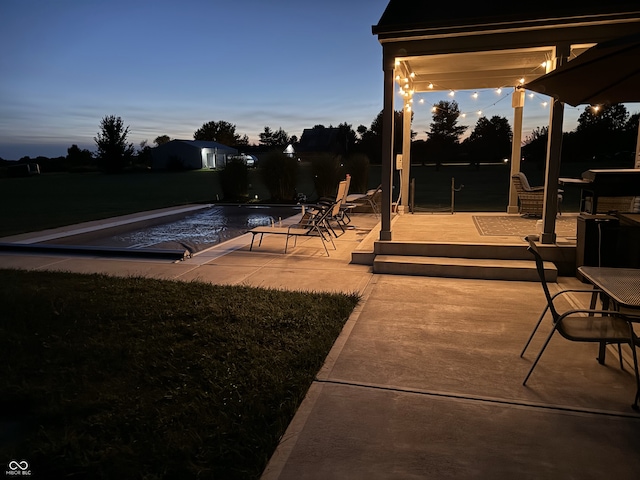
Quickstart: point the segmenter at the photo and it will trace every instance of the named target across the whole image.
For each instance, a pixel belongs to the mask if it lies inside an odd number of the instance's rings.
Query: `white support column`
[[[548,141],[545,178],[543,220],[543,232],[541,236],[541,243],[546,244],[554,244],[556,240],[555,228],[556,218],[558,210],[558,183],[560,168],[562,143],[563,131],[564,104],[552,98],[550,114],[549,135]],[[555,68],[559,67],[567,61],[570,53],[570,44],[556,45],[556,55]]]
[[[391,225],[394,155],[394,76],[395,58],[383,49],[383,70],[384,74],[383,85],[383,116],[382,121],[383,125],[382,136],[382,164],[381,181],[382,187],[381,210],[381,220],[380,241],[392,241]]]
[[[634,168],[639,169],[640,169],[640,123],[639,123],[637,140],[635,156],[635,161]]]
[[[402,156],[402,167],[400,173],[400,202],[398,206],[398,213],[401,214],[408,210],[409,200],[410,165],[411,159],[411,120],[412,112],[410,98],[405,98],[403,113],[403,133]]]
[[[525,98],[525,92],[523,88],[516,87],[512,97],[512,108],[514,108],[514,122],[512,144],[510,178],[509,203],[507,209],[507,213],[514,214],[518,213],[518,199],[517,192],[511,179],[511,176],[520,172],[521,164],[521,150],[522,136],[523,114],[523,110]]]

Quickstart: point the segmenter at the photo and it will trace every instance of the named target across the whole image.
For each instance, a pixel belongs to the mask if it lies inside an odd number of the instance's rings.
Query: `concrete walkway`
[[[640,471],[640,416],[630,408],[635,392],[635,381],[625,352],[626,369],[621,371],[616,354],[610,349],[605,367],[596,363],[597,346],[554,338],[526,387],[520,385],[550,326],[547,319],[524,358],[518,356],[545,302],[538,283],[373,275],[369,266],[349,264],[351,251],[367,242],[367,235],[377,222],[375,215],[358,215],[353,222],[357,227],[336,240],[336,250],[327,258],[318,238],[306,239],[285,256],[283,236],[266,236],[261,247],[248,251],[250,237],[242,237],[182,262],[33,255],[0,254],[0,267],[149,276],[159,278],[303,290],[358,291],[364,298],[349,319],[265,471],[263,479],[384,479],[393,478],[476,479],[637,478]],[[563,308],[588,304],[589,294],[568,295]],[[574,278],[561,277],[556,288],[585,287]]]

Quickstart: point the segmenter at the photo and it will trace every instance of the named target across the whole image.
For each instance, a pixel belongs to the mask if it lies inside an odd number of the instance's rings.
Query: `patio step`
[[[522,260],[529,260],[533,258],[527,250],[528,245],[522,242],[507,244],[468,242],[444,242],[410,241],[397,242],[375,241],[375,253],[381,255],[397,255],[468,258],[487,259]]]
[[[415,275],[420,276],[500,280],[523,281],[540,281],[537,272],[535,262],[531,260],[513,260],[466,258],[410,256],[396,255],[376,255],[373,264],[373,273],[380,274]],[[557,281],[558,270],[552,262],[544,262],[547,281],[553,282]]]

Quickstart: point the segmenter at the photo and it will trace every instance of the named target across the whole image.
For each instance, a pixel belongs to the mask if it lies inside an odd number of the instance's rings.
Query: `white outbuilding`
[[[238,150],[216,142],[210,141],[188,140],[172,140],[151,150],[152,166],[152,170],[181,169],[201,169],[206,168],[210,169],[221,168],[226,164],[227,157],[238,154]]]

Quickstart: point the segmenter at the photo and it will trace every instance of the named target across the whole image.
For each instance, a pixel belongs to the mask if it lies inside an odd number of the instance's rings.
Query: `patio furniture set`
[[[640,169],[596,169],[582,172],[582,178],[560,178],[559,183],[564,186],[578,186],[582,187],[580,211],[593,214],[613,212],[627,213],[635,211],[635,198],[640,195]],[[519,214],[526,216],[542,217],[544,204],[544,186],[531,186],[526,176],[522,171],[511,176],[518,196],[519,204]],[[560,189],[558,193],[558,211],[561,215],[561,209],[564,191]]]
[[[335,244],[332,240],[345,233],[345,227],[352,221],[348,213],[359,206],[368,205],[374,213],[379,214],[380,210],[378,204],[381,186],[364,194],[349,194],[351,176],[347,175],[345,180],[339,182],[335,198],[321,198],[314,204],[302,204],[302,217],[295,223],[285,225],[256,227],[250,231],[252,238],[249,250],[252,250],[256,235],[260,235],[258,246],[261,246],[264,234],[284,235],[286,237],[284,253],[287,253],[289,239],[294,238],[294,247],[297,243],[297,237],[317,236],[321,239],[325,252],[330,257],[326,243],[330,243],[335,251]],[[336,233],[336,229],[340,230],[340,234]]]
[[[594,286],[590,289],[567,289],[551,295],[545,276],[543,260],[533,239],[528,237],[529,251],[534,257],[538,273],[547,302],[534,327],[520,355],[524,355],[547,313],[551,312],[552,328],[523,381],[525,386],[552,338],[556,332],[569,341],[599,343],[598,361],[604,365],[606,344],[617,344],[621,368],[624,368],[622,352],[622,345],[628,345],[631,350],[636,382],[636,393],[632,408],[640,411],[640,375],[635,347],[640,345],[640,341],[633,328],[634,323],[640,322],[640,269],[629,269],[580,266],[578,272]],[[298,236],[318,236],[321,240],[328,257],[327,242],[335,248],[333,240],[343,234],[350,221],[349,212],[359,205],[368,204],[375,213],[379,213],[377,199],[380,193],[380,187],[364,194],[348,195],[350,176],[339,183],[335,199],[321,199],[315,204],[302,206],[302,215],[298,221],[289,225],[265,226],[252,229],[251,251],[256,235],[260,235],[259,247],[265,234],[286,235],[284,253],[288,250],[289,238],[296,240]],[[525,175],[521,173],[513,176],[521,201],[521,214],[542,215],[543,187],[530,187]],[[592,294],[590,309],[576,309],[560,312],[554,302],[561,295],[586,291]],[[602,298],[602,309],[595,308],[598,295]]]

